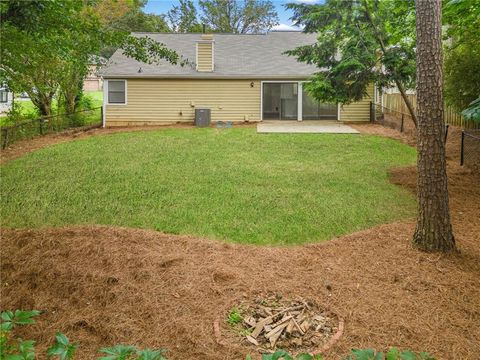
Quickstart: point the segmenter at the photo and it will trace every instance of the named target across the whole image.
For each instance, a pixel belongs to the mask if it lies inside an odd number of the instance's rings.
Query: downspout
[[[102,128],[105,128],[106,126],[106,106],[108,90],[108,80],[105,80],[102,75],[102,77],[101,78],[103,82],[103,88],[102,90],[103,94],[102,113]]]

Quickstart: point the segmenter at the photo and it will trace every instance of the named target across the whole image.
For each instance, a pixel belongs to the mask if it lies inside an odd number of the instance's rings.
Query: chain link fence
[[[380,124],[380,125],[394,129],[402,133],[409,135],[415,135],[416,131],[414,123],[412,118],[410,114],[395,110],[381,105],[376,103],[371,102],[370,109],[370,114],[371,122]]]
[[[383,126],[391,128],[410,136],[416,136],[416,128],[412,118],[410,114],[399,111],[371,102],[370,113],[371,122],[379,124]],[[446,143],[449,129],[449,124],[445,124],[445,136],[444,140]]]
[[[1,148],[3,149],[17,141],[59,132],[63,131],[67,129],[87,127],[89,128],[98,127],[102,125],[103,112],[101,107],[81,111],[70,114],[59,114],[27,120],[15,124],[10,126],[4,126],[0,127],[0,140]]]
[[[478,130],[463,130],[461,137],[461,150],[460,165],[468,167],[475,170],[480,171],[480,129]]]
[[[445,103],[444,108],[444,119],[447,124],[460,127],[464,129],[479,129],[478,123],[472,120],[468,120],[463,117],[457,110]],[[387,93],[383,93],[382,95],[383,101],[382,103],[385,107],[402,112],[408,113],[407,107],[403,98],[400,93],[395,93],[391,94]],[[416,94],[408,94],[406,95],[414,109],[416,112],[417,104],[417,98]]]
[[[372,102],[370,104],[370,121],[396,130],[404,134],[415,136],[416,133],[416,129],[410,115]],[[480,131],[478,123],[469,126],[474,128],[462,130],[461,137],[461,143],[460,164],[475,170],[480,171]],[[446,124],[445,138],[444,140],[446,143],[449,130],[449,124]]]

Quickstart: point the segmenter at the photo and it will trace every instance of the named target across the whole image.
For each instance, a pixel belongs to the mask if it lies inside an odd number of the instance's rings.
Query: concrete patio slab
[[[350,134],[357,134],[359,132],[351,127],[340,122],[334,121],[265,121],[257,124],[257,133],[327,133]]]

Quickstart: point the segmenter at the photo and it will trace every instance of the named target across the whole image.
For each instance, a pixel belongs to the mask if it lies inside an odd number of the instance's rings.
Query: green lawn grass
[[[189,234],[244,243],[265,244],[297,244],[324,240],[395,220],[414,216],[414,197],[403,189],[388,182],[387,168],[415,164],[415,150],[398,142],[377,136],[328,134],[257,134],[253,128],[223,129],[169,129],[157,131],[123,133],[93,137],[48,147],[2,166],[1,215],[3,226],[18,227],[41,227],[74,224],[106,224],[155,229],[168,233]]]

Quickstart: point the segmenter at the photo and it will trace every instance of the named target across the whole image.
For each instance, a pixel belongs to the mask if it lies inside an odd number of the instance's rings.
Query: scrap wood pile
[[[277,296],[264,299],[257,299],[254,304],[245,308],[242,325],[245,338],[248,342],[258,347],[260,352],[268,352],[278,348],[285,349],[312,350],[321,347],[333,337],[338,329],[338,319],[336,315],[323,309],[312,302],[301,299],[287,301],[283,301]]]

